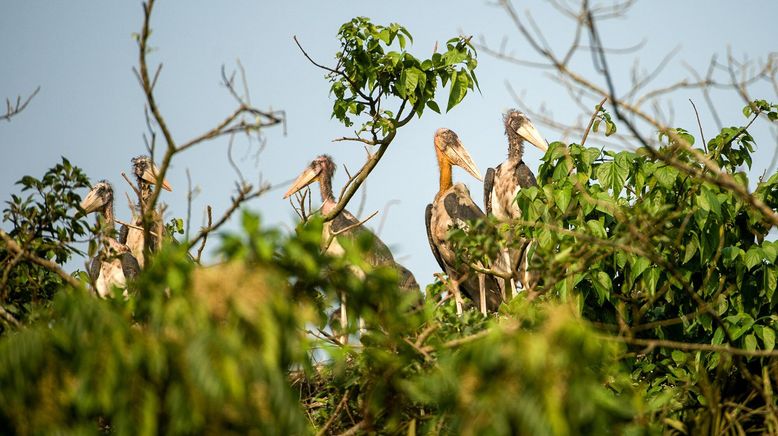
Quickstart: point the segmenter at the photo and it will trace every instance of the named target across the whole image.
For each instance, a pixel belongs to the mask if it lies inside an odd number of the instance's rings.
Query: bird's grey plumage
[[[464,184],[459,183],[454,185],[437,198],[433,203],[427,206],[427,212],[425,216],[431,248],[438,262],[449,277],[458,279],[465,277],[459,284],[460,290],[479,307],[481,306],[480,291],[478,275],[467,266],[458,261],[455,251],[446,238],[450,229],[456,227],[464,228],[468,221],[476,220],[485,216],[479,207],[473,202],[468,189]],[[486,307],[488,311],[496,311],[502,301],[499,283],[491,276],[485,276],[485,283]]]
[[[397,271],[402,283],[407,283],[401,288],[421,292],[418,284],[410,271],[395,261],[390,249],[383,241],[363,224],[352,214],[348,210],[344,209],[330,221],[324,224],[323,235],[324,241],[328,241],[331,235],[336,234],[328,248],[329,255],[340,255],[343,250],[338,240],[366,237],[371,240],[371,248],[365,253],[367,262],[375,266],[388,266],[393,268]],[[327,213],[335,207],[336,203],[332,190],[332,178],[336,166],[329,155],[321,155],[310,164],[300,177],[306,178],[305,184],[311,183],[315,180],[319,181],[322,203],[322,213]],[[287,194],[291,195],[293,189],[302,189],[305,185],[293,186]],[[310,181],[305,177],[311,177]]]
[[[94,186],[81,203],[81,207],[86,213],[98,212],[103,216],[107,233],[101,234],[101,247],[99,251],[90,263],[88,273],[98,295],[104,298],[108,296],[112,287],[126,288],[126,279],[134,278],[138,273],[140,269],[137,261],[126,246],[118,242],[113,238],[114,226],[113,201],[113,187],[106,181],[100,181]]]
[[[487,213],[492,215],[501,221],[508,222],[522,219],[521,211],[516,201],[519,191],[538,185],[533,173],[523,160],[524,146],[525,139],[544,152],[547,148],[546,142],[525,115],[515,110],[510,110],[504,116],[505,133],[508,139],[508,158],[493,169],[487,170],[487,181],[484,185],[484,200]],[[521,248],[507,249],[501,253],[497,263],[498,267],[512,273],[515,280],[519,280],[526,288],[537,280],[528,270],[529,252],[528,248],[531,244],[526,241],[522,241]]]
[[[136,206],[138,213],[145,210],[150,198],[153,193],[153,187],[156,182],[158,169],[149,156],[145,155],[141,155],[131,159],[133,173],[136,178],[137,188],[140,194],[139,202]],[[137,228],[131,228],[122,224],[119,234],[119,242],[128,246],[142,268],[145,263],[145,253],[144,255],[145,243],[144,232]],[[151,231],[161,234],[164,228],[161,217],[155,211],[154,223]],[[152,233],[150,236],[150,247],[157,249],[160,242]],[[132,224],[139,227],[143,224],[141,216],[137,216],[133,220]],[[170,190],[170,187],[165,179],[161,189]]]

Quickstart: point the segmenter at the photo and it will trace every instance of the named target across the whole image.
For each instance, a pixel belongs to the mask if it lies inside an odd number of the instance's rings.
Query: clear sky
[[[367,16],[380,25],[397,22],[407,27],[416,40],[411,50],[417,57],[429,57],[435,44],[464,32],[498,45],[504,36],[514,53],[530,57],[530,50],[501,9],[480,1],[456,2],[438,0],[410,1],[186,1],[160,0],[154,12],[151,61],[165,63],[156,90],[160,107],[179,144],[213,126],[235,108],[234,102],[219,82],[221,65],[234,69],[236,58],[245,66],[253,104],[260,108],[285,109],[288,119],[286,136],[279,126],[266,131],[266,149],[254,160],[256,149],[237,141],[234,154],[245,175],[284,185],[246,206],[262,215],[266,223],[291,228],[296,215],[281,197],[287,185],[317,154],[326,153],[355,171],[365,157],[360,145],[330,140],[351,132],[330,118],[331,102],[322,72],[307,62],[291,40],[296,34],[308,52],[321,63],[331,63],[338,47],[335,35],[340,25],[354,16]],[[139,1],[91,1],[65,2],[29,0],[0,3],[0,98],[30,94],[38,85],[42,89],[27,109],[9,122],[0,123],[0,200],[19,190],[12,184],[26,174],[38,176],[65,156],[86,171],[92,181],[108,178],[117,190],[117,214],[120,219],[129,217],[123,194],[130,190],[119,174],[129,171],[129,158],[144,153],[144,99],[131,69],[137,62],[137,47],[130,34],[140,31],[142,12]],[[395,200],[400,202],[369,222],[374,229],[385,219],[380,236],[423,285],[430,282],[438,268],[428,246],[424,225],[424,209],[436,193],[437,173],[432,141],[434,130],[446,126],[456,131],[482,171],[499,163],[507,154],[500,113],[516,104],[504,86],[508,80],[531,108],[546,107],[560,122],[571,122],[584,115],[555,81],[541,71],[508,65],[482,53],[477,71],[483,94],[471,94],[449,114],[437,115],[429,111],[402,130],[368,181],[363,217]],[[624,18],[602,26],[602,39],[612,46],[624,47],[647,41],[640,53],[611,61],[618,85],[627,86],[632,61],[638,57],[642,68],[650,69],[669,51],[678,46],[681,50],[657,81],[658,86],[685,76],[684,63],[703,71],[712,54],[724,56],[729,45],[736,56],[762,57],[776,50],[778,1],[696,1],[641,0]],[[193,203],[193,229],[200,227],[205,206],[211,204],[217,217],[228,206],[236,178],[227,161],[225,139],[201,145],[178,157],[167,176],[175,191],[163,195],[171,216],[182,217],[186,214],[187,168],[200,193]],[[515,1],[519,13],[529,10],[554,47],[563,48],[573,29],[546,1]],[[696,125],[686,97],[696,98],[709,138],[716,129],[698,94],[681,94],[676,102],[676,123],[696,133]],[[725,125],[742,124],[741,102],[729,96],[716,94],[720,112]],[[762,137],[751,179],[767,168],[775,150],[775,139],[768,132]],[[455,181],[467,182],[477,204],[482,202],[482,185],[463,171],[455,170]],[[529,148],[525,159],[532,169],[538,167],[540,152]],[[575,59],[582,71],[591,71],[591,58],[587,55]],[[334,180],[336,194],[346,179],[341,167]],[[540,127],[549,142],[560,138],[556,132]],[[348,208],[357,213],[359,193]],[[767,89],[762,97],[775,100],[775,92]],[[215,238],[208,243],[211,250],[218,245]],[[441,107],[449,92],[440,94]]]

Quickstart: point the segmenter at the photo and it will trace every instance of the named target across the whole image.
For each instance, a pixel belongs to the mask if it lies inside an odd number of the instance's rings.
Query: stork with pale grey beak
[[[124,293],[125,297],[127,280],[135,277],[140,270],[137,259],[133,256],[127,246],[116,241],[111,233],[114,233],[113,186],[108,182],[104,180],[97,182],[80,204],[85,213],[98,212],[102,217],[105,230],[101,236],[101,248],[91,262],[88,271],[98,297],[104,298],[109,297],[113,288],[125,289]]]
[[[492,215],[500,221],[507,222],[521,219],[521,213],[516,198],[520,190],[537,185],[536,178],[532,171],[523,160],[524,150],[524,142],[527,141],[543,152],[548,151],[548,144],[526,115],[513,109],[507,112],[503,118],[505,133],[508,138],[508,158],[496,167],[487,170],[484,186],[484,203],[487,213]],[[513,281],[510,285],[511,298],[515,290],[515,281],[520,282],[525,289],[533,286],[537,279],[536,274],[529,270],[530,253],[533,245],[531,241],[522,241],[519,248],[506,249],[501,255],[497,267],[511,271],[514,277]]]
[[[322,232],[322,241],[331,241],[326,248],[327,253],[334,256],[341,256],[345,252],[341,244],[345,238],[353,239],[367,234],[372,241],[371,248],[366,254],[366,259],[369,264],[375,266],[387,266],[396,270],[400,280],[399,285],[400,289],[420,295],[420,290],[415,278],[409,270],[395,261],[393,256],[387,245],[347,210],[343,209],[338,215],[324,224]],[[314,182],[318,182],[322,199],[321,214],[327,214],[334,209],[337,204],[332,189],[332,179],[336,167],[331,157],[327,155],[320,155],[309,164],[283,196],[287,198]],[[347,325],[346,303],[347,295],[341,295],[340,316],[341,331],[346,331]],[[354,273],[359,276],[364,276],[364,271],[354,267]],[[347,341],[347,336],[341,336],[341,342]]]
[[[143,224],[142,215],[153,192],[153,187],[157,182],[159,170],[148,155],[142,155],[131,159],[133,171],[136,178],[137,186],[140,196],[137,208],[139,214],[133,220],[132,224],[141,228]],[[145,241],[143,230],[122,225],[120,231],[119,242],[127,245],[142,267],[145,263],[144,247]],[[152,228],[152,232],[161,235],[164,228],[161,216],[155,210]],[[151,247],[158,248],[161,241],[152,234]],[[167,180],[163,178],[161,187],[165,190],[172,191],[171,187]]]

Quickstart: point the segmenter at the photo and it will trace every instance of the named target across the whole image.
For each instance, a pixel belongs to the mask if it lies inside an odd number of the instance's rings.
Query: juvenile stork
[[[102,298],[109,297],[112,287],[126,288],[126,280],[135,277],[140,269],[138,262],[130,252],[127,246],[116,241],[110,233],[114,233],[113,188],[109,182],[102,180],[95,185],[80,204],[81,208],[87,213],[97,212],[101,214],[108,233],[102,235],[101,248],[96,257],[92,259],[89,269],[89,275],[95,287],[95,291]]]
[[[406,268],[395,261],[391,252],[387,245],[347,210],[343,209],[335,218],[323,225],[322,240],[326,242],[332,240],[326,249],[327,253],[333,256],[341,256],[345,252],[340,242],[345,238],[354,239],[363,235],[368,235],[372,241],[372,248],[368,251],[366,261],[374,266],[389,266],[396,270],[400,278],[399,285],[402,290],[420,294],[420,288],[413,274]],[[337,204],[332,189],[332,180],[336,167],[331,157],[327,155],[320,155],[299,175],[292,185],[284,195],[285,199],[314,182],[318,182],[322,201],[321,214],[329,214]],[[340,319],[341,327],[344,331],[347,326],[346,301],[347,295],[341,295]],[[364,272],[355,267],[355,274],[363,276]]]
[[[466,221],[485,217],[484,213],[473,201],[467,188],[463,183],[452,184],[452,166],[456,165],[463,168],[477,179],[482,180],[480,173],[455,132],[446,128],[441,128],[436,131],[434,138],[435,150],[440,172],[439,189],[432,203],[426,206],[425,219],[428,239],[432,251],[439,265],[449,277],[453,284],[452,289],[457,302],[457,309],[461,314],[462,308],[461,292],[464,292],[480,309],[484,313],[497,310],[501,302],[499,287],[494,277],[481,274],[475,274],[465,265],[459,265],[456,258],[456,253],[445,237],[451,227],[466,227]]]
[[[148,155],[142,155],[131,159],[132,166],[140,196],[137,206],[139,215],[133,219],[132,225],[142,227],[142,215],[153,192],[153,187],[157,182],[157,177],[159,170]],[[137,228],[132,228],[123,225],[120,230],[119,242],[127,245],[137,260],[142,268],[145,262],[144,249],[144,231]],[[163,227],[164,228],[161,217],[155,210],[154,215],[154,224],[152,227],[152,231],[161,236]],[[168,182],[165,178],[162,182],[162,189],[172,191]],[[159,241],[152,235],[151,247],[158,248]]]
[[[508,138],[508,158],[494,169],[488,168],[484,185],[484,204],[487,212],[503,222],[508,222],[521,219],[521,212],[516,201],[516,197],[521,189],[528,188],[537,184],[536,179],[532,171],[523,160],[524,148],[524,141],[528,141],[543,152],[548,150],[547,142],[524,114],[516,110],[509,110],[503,117],[505,133]],[[528,270],[528,261],[531,242],[525,242],[520,249],[511,249],[504,251],[498,263],[501,269],[506,269],[511,272],[514,277],[513,281],[517,280],[526,288],[530,286],[535,279]],[[510,284],[510,293],[513,295],[514,285]]]

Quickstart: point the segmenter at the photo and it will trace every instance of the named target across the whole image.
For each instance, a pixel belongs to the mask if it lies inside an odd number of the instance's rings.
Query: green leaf
[[[433,100],[428,100],[426,103],[427,107],[428,107],[435,112],[439,114],[440,114],[440,109],[437,103]]]
[[[755,266],[762,263],[763,255],[761,248],[757,246],[753,246],[744,254],[744,259],[747,269],[750,270]]]
[[[756,350],[757,345],[757,341],[755,336],[754,334],[750,334],[745,337],[744,343],[745,345],[745,349],[748,351],[752,351]]]
[[[560,189],[556,190],[554,193],[554,201],[557,206],[562,212],[566,212],[571,200],[572,196],[572,185],[567,185]]]
[[[636,257],[634,261],[630,263],[631,268],[630,273],[630,280],[634,283],[637,278],[649,267],[651,263],[650,260],[644,257]]]
[[[776,337],[775,332],[772,328],[764,326],[763,331],[763,338],[764,349],[768,351],[772,351],[775,346],[775,339]]]
[[[678,365],[680,365],[687,361],[687,355],[685,352],[678,350],[674,350],[671,352],[671,356],[674,362]]]
[[[596,220],[587,221],[586,225],[589,231],[594,237],[602,239],[607,239],[607,233],[604,226],[600,221]]]
[[[462,101],[466,94],[468,85],[468,77],[464,72],[460,72],[455,74],[456,77],[452,76],[452,80],[451,89],[448,102],[447,108],[447,112],[449,111],[458,104]]]
[[[611,278],[608,274],[603,271],[598,271],[590,280],[594,287],[598,297],[598,304],[602,305],[604,301],[610,299],[610,294],[612,290],[612,282]]]
[[[606,162],[598,167],[596,174],[603,187],[612,189],[615,195],[619,193],[624,187],[629,172],[628,168],[620,166],[617,162]]]

